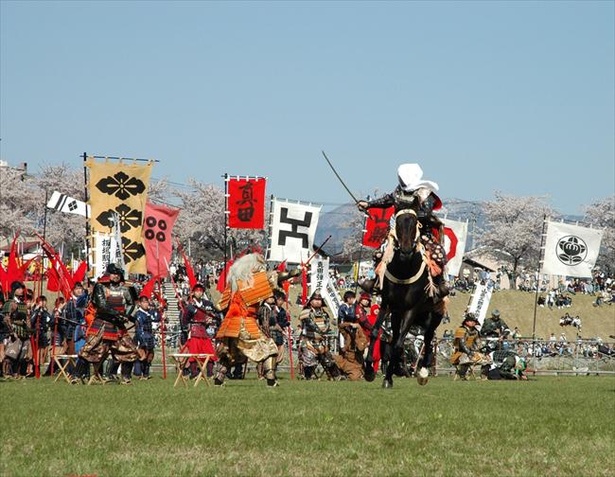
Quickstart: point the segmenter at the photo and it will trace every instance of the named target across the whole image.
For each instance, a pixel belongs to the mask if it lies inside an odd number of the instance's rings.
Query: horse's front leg
[[[399,326],[407,319],[408,314],[404,312],[404,321],[396,314],[392,314],[391,318],[392,326],[392,337],[390,358],[384,378],[382,388],[389,389],[393,387],[393,376],[395,372],[399,370],[403,362],[404,344],[404,340],[407,333],[403,330],[403,326]]]
[[[420,360],[420,366],[417,371],[417,381],[419,385],[425,385],[428,383],[429,373],[429,368],[432,362],[434,353],[434,348],[433,339],[435,335],[435,332],[442,319],[442,315],[432,312],[429,322],[425,331],[423,347],[424,350],[422,358]]]

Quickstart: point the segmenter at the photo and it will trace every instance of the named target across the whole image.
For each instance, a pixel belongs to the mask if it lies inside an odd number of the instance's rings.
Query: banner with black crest
[[[121,159],[117,162],[107,159],[99,162],[93,157],[88,157],[85,162],[86,166],[89,170],[88,190],[89,202],[91,209],[90,226],[92,232],[109,233],[113,226],[113,218],[115,213],[119,219],[123,253],[126,272],[143,274],[147,273],[146,261],[142,230],[145,206],[147,199],[147,194],[153,161],[148,161],[140,164],[135,161],[128,162]]]

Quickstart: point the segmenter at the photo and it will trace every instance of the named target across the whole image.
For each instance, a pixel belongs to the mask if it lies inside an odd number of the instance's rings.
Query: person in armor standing
[[[215,349],[211,338],[208,333],[208,328],[217,326],[218,318],[213,303],[206,299],[204,286],[198,283],[193,286],[191,298],[184,307],[181,320],[184,328],[188,330],[188,337],[185,346],[190,354],[211,354],[213,356],[208,363],[207,373],[210,377],[213,373],[214,362],[218,360],[215,355]],[[191,378],[197,377],[199,371],[195,358],[190,358],[187,364]]]
[[[136,328],[135,337],[137,344],[139,356],[134,366],[134,375],[139,377],[142,380],[147,380],[151,378],[150,369],[154,356],[155,343],[153,327],[153,323],[160,321],[156,310],[152,309],[150,299],[146,296],[139,297],[139,306],[135,315],[135,320]]]
[[[126,328],[126,321],[134,321],[133,313],[135,308],[136,291],[134,287],[125,285],[123,270],[114,264],[109,264],[106,270],[106,274],[94,285],[90,302],[86,311],[86,322],[88,320],[87,341],[78,355],[86,362],[99,365],[105,360],[110,352],[113,361],[120,364],[122,377],[121,384],[130,384],[133,364],[138,356],[138,351]],[[84,370],[76,369],[77,376],[83,375]],[[77,368],[83,365],[83,362],[78,361]]]
[[[478,351],[480,344],[479,332],[476,328],[478,321],[474,313],[466,313],[460,327],[455,330],[453,342],[454,351],[451,357],[451,364],[456,367],[456,379],[467,380],[467,374],[471,367],[477,365],[481,365],[481,377],[486,380],[489,369],[490,361],[488,357]]]
[[[11,377],[16,379],[25,378],[27,371],[27,357],[31,352],[30,339],[32,332],[28,317],[28,308],[25,299],[26,290],[25,286],[22,282],[16,281],[11,284],[11,291],[12,297],[5,303],[2,311],[8,332],[7,344],[3,366],[5,377]],[[14,348],[15,352],[11,352]]]
[[[416,210],[418,220],[420,224],[420,240],[425,249],[425,258],[428,263],[433,284],[433,292],[436,297],[444,298],[449,292],[444,280],[443,272],[446,261],[446,254],[442,244],[443,238],[443,224],[432,212],[441,208],[442,204],[441,200],[437,195],[439,188],[437,183],[422,178],[423,172],[419,164],[408,163],[398,166],[398,185],[393,192],[371,201],[360,201],[356,204],[360,210],[365,212],[370,208],[385,208],[394,207],[395,214],[404,210]],[[372,280],[365,280],[360,287],[371,293],[373,289],[378,289],[382,283],[386,266],[392,258],[396,239],[394,227],[390,227],[389,233],[383,247],[375,254],[376,268],[376,278]]]
[[[300,350],[300,361],[302,365],[304,378],[307,379],[316,379],[315,372],[316,366],[320,363],[324,369],[329,379],[339,380],[341,375],[328,345],[328,335],[330,331],[330,319],[329,314],[323,309],[323,299],[321,293],[317,290],[312,295],[307,304],[301,312],[299,317],[301,325]]]

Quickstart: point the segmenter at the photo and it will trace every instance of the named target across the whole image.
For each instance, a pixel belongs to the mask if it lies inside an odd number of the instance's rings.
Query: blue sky
[[[388,192],[396,183],[396,168],[402,162],[420,162],[427,178],[438,182],[443,199],[490,200],[496,190],[516,196],[546,196],[553,207],[564,214],[580,213],[582,206],[615,193],[615,17],[613,1],[551,2],[295,2],[94,2],[33,2],[0,0],[0,157],[13,165],[26,161],[33,173],[45,164],[66,163],[81,167],[81,153],[159,159],[152,175],[185,185],[189,178],[223,186],[223,174],[267,176],[269,196],[325,204],[341,204],[350,200],[320,154],[324,149],[356,196]]]

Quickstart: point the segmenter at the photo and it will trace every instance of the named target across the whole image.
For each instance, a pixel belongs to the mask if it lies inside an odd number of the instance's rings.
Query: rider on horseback
[[[421,166],[414,163],[405,163],[398,166],[398,177],[399,183],[393,192],[371,201],[361,201],[357,203],[359,210],[364,212],[371,208],[387,208],[394,206],[395,214],[402,210],[412,209],[416,210],[421,229],[421,242],[425,248],[425,255],[436,290],[436,295],[441,298],[449,294],[443,276],[443,272],[446,261],[446,254],[442,245],[443,233],[443,225],[439,218],[434,215],[433,211],[441,208],[442,202],[436,194],[439,188],[436,182],[422,179],[423,173]],[[372,280],[365,280],[361,286],[366,291],[371,292],[381,287],[384,271],[392,256],[395,244],[393,231],[394,227],[390,226],[387,238],[379,249],[374,255],[376,270],[376,278]]]

